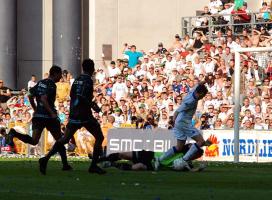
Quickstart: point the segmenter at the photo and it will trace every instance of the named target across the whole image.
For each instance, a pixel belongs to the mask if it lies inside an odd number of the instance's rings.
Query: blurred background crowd
[[[201,129],[232,129],[234,125],[234,67],[235,63],[234,56],[234,49],[241,47],[272,47],[271,27],[271,6],[264,2],[260,10],[260,14],[256,15],[256,20],[264,23],[256,26],[252,29],[242,24],[251,19],[245,2],[235,1],[211,0],[209,5],[205,7],[192,32],[192,36],[186,35],[182,37],[178,34],[173,34],[173,44],[164,44],[158,41],[158,45],[147,50],[138,50],[139,47],[133,44],[124,44],[122,51],[124,56],[118,60],[105,61],[102,54],[102,63],[96,63],[94,98],[101,109],[99,113],[93,112],[94,116],[100,121],[102,129],[126,127],[150,129],[161,128],[170,130],[173,126],[173,114],[189,91],[200,81],[206,81],[209,92],[203,100],[199,102],[196,114],[191,123]],[[240,124],[241,129],[252,130],[267,130],[272,129],[272,65],[271,52],[255,52],[241,54],[241,76],[240,80],[241,88],[241,101]],[[26,86],[24,95],[13,92],[0,79],[0,125],[8,127],[11,122],[27,123],[31,123],[32,111],[26,93],[28,89],[34,86],[37,81],[34,74]],[[62,79],[57,85],[57,97],[56,106],[63,129],[67,123],[69,115],[69,91],[75,77],[64,69]],[[221,14],[239,14],[233,17],[233,22],[239,24],[235,26],[226,26],[213,29],[214,38],[208,37],[209,31],[206,27],[208,21],[207,16],[214,16],[213,23],[218,24],[223,24],[227,25],[230,21],[230,16],[217,16]]]

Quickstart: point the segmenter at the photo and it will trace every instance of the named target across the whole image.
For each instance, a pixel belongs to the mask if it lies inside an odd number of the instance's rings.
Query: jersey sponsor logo
[[[47,88],[47,85],[40,82],[38,85],[38,87],[45,88]]]
[[[153,140],[147,139],[124,139],[110,138],[108,142],[108,147],[110,152],[116,152],[135,151],[140,151],[143,149],[147,150],[146,151],[163,152],[167,151],[171,146],[171,140],[157,139]]]
[[[214,135],[210,135],[210,137],[208,138],[212,143],[212,145],[211,145],[207,147],[206,146],[205,152],[205,156],[208,157],[215,157],[219,156],[219,145],[218,147],[219,142],[216,136]]]
[[[83,85],[84,81],[81,81],[75,80],[73,84],[78,85]]]

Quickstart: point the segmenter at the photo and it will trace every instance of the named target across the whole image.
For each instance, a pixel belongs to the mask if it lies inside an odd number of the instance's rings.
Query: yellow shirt
[[[64,101],[68,99],[70,91],[70,84],[66,82],[58,82],[57,84],[56,82],[57,88],[57,97],[58,101]]]

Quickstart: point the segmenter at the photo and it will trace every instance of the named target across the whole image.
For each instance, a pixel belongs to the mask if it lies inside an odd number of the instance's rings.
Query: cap
[[[145,104],[141,104],[140,103],[139,108],[145,108]]]
[[[150,49],[149,52],[150,53],[154,53],[154,49]]]
[[[121,109],[119,108],[115,108],[115,110],[113,111],[117,112],[121,112]]]
[[[146,59],[150,58],[146,55],[142,58]]]

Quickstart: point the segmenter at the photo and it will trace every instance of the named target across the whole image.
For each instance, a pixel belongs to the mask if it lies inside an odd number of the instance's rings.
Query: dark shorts
[[[45,127],[50,133],[61,133],[60,122],[57,118],[48,118],[34,117],[32,120],[32,129],[35,130],[39,130],[41,133]]]
[[[154,158],[154,152],[152,151],[147,151],[144,150],[140,151],[133,151],[132,154],[132,161],[135,165],[137,163],[141,163],[145,165],[146,165],[148,170],[152,170],[154,169],[152,163],[152,162]]]
[[[68,134],[68,135],[67,136],[71,138],[74,133],[79,129],[83,127],[85,128],[97,139],[101,138],[103,142],[103,135],[99,122],[93,116],[86,121],[78,122],[74,120],[69,120],[69,121],[66,128],[68,131],[68,133],[67,132],[64,132]]]

